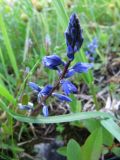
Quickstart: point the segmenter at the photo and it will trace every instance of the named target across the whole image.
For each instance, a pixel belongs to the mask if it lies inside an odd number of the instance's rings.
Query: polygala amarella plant
[[[31,115],[35,116],[39,114],[42,106],[42,111],[44,116],[46,117],[49,115],[48,108],[46,101],[49,97],[56,97],[59,101],[70,102],[73,100],[70,97],[69,99],[69,94],[74,93],[72,94],[77,93],[77,89],[76,86],[68,79],[71,77],[76,73],[83,73],[88,71],[93,65],[92,63],[85,63],[79,62],[74,65],[75,66],[70,66],[72,61],[74,60],[75,53],[79,51],[83,43],[83,39],[81,26],[80,25],[79,20],[76,14],[72,14],[69,21],[68,27],[65,33],[65,36],[67,48],[66,50],[67,52],[68,61],[66,62],[62,60],[59,56],[54,54],[54,55],[45,56],[42,61],[44,66],[45,67],[54,70],[56,70],[59,76],[58,80],[57,81],[53,86],[49,84],[45,86],[42,88],[37,84],[33,82],[29,82],[28,84],[31,89],[37,93],[38,100],[38,104],[36,108],[30,107],[32,106],[30,102],[28,105],[24,105],[20,104],[19,106],[20,109],[31,110]],[[62,90],[62,93],[58,93],[54,91],[59,87],[57,86],[59,86],[60,86]],[[91,51],[90,49],[89,52]]]

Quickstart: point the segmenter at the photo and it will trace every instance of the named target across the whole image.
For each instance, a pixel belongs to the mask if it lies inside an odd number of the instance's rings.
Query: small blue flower
[[[49,94],[51,91],[53,87],[54,86],[48,85],[47,85],[41,90],[40,94],[44,96],[46,95],[50,95]]]
[[[43,58],[43,62],[44,66],[50,69],[58,70],[58,66],[61,65],[65,64],[64,63],[59,56],[55,55],[49,55],[51,56],[46,56]]]
[[[48,117],[49,113],[48,108],[48,106],[44,105],[42,109],[42,112],[45,117]]]
[[[75,73],[74,69],[68,69],[64,77],[64,78],[68,78],[72,77]],[[59,69],[58,72],[58,74],[60,77],[63,71]]]
[[[74,69],[70,69],[66,72],[65,77],[65,78],[69,78],[73,76],[75,73]]]
[[[96,53],[96,49],[98,48],[98,42],[97,38],[94,38],[90,44],[88,44],[88,50],[86,52],[87,57],[92,61],[94,61],[94,58],[91,56]]]
[[[56,93],[52,93],[52,95],[56,97],[61,101],[71,102],[72,100],[67,96],[60,94]]]
[[[77,63],[71,68],[74,69],[75,72],[82,73],[87,72],[90,68],[94,67],[93,66],[92,62],[91,64],[89,63],[85,63],[79,62]]]
[[[27,105],[22,105],[20,102],[18,105],[19,109],[22,110],[26,110],[30,111],[33,110],[33,103],[29,102],[28,103]]]
[[[77,91],[77,90],[76,86],[72,84],[69,80],[63,80],[61,81],[62,87],[62,89],[66,95],[69,95],[71,93],[76,93]]]
[[[41,89],[37,84],[33,82],[29,82],[28,84],[31,89],[37,92],[40,92],[41,90]]]
[[[70,18],[69,24],[67,29],[65,33],[67,48],[67,55],[70,60],[73,60],[74,58],[74,56],[75,52],[79,51],[79,50],[81,47],[83,42],[82,31],[80,26],[78,16],[77,18],[76,14],[72,14]]]

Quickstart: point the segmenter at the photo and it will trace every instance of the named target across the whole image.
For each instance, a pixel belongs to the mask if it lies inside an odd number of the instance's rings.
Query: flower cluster
[[[67,48],[67,53],[68,61],[66,62],[59,57],[59,56],[54,54],[54,55],[45,56],[42,61],[44,66],[45,67],[57,71],[59,78],[57,82],[52,86],[49,84],[42,88],[40,86],[33,82],[29,82],[28,84],[31,89],[37,93],[38,101],[39,106],[38,107],[34,109],[33,113],[40,110],[40,107],[42,107],[42,111],[44,116],[47,117],[49,114],[48,107],[46,103],[46,100],[51,96],[52,96],[56,97],[59,101],[70,102],[73,100],[68,96],[72,93],[72,94],[77,93],[77,87],[68,79],[71,77],[75,74],[78,73],[83,73],[88,71],[93,65],[89,63],[85,63],[79,62],[72,66],[70,66],[72,61],[74,60],[75,53],[78,52],[82,45],[83,41],[82,31],[78,18],[76,14],[72,14],[70,18],[69,24],[67,29],[65,33],[66,42]],[[61,88],[61,93],[56,93],[55,90],[56,90],[59,85]],[[90,53],[92,48],[90,45],[89,47],[89,51]],[[27,109],[27,107],[24,108]]]
[[[97,38],[94,38],[91,43],[89,43],[87,47],[88,49],[86,52],[86,54],[89,60],[94,61],[93,53],[94,55],[96,52],[97,47],[98,49],[98,42]]]

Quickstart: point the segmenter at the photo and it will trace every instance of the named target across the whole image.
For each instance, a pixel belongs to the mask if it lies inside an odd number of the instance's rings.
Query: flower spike
[[[74,58],[74,56],[75,52],[79,51],[80,47],[81,48],[83,41],[82,31],[80,25],[79,20],[76,14],[72,14],[70,18],[69,24],[67,29],[65,33],[67,48],[67,55],[70,60],[73,60]]]

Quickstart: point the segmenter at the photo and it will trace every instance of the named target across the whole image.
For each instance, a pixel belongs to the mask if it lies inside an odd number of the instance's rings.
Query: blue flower
[[[52,93],[52,95],[56,97],[61,101],[71,102],[72,100],[67,96],[60,94],[56,93]]]
[[[69,78],[73,76],[75,73],[74,69],[68,69],[68,70],[65,75],[65,78]]]
[[[27,105],[22,105],[20,102],[18,105],[19,109],[22,110],[26,110],[30,111],[33,110],[33,103],[29,102],[28,103]]]
[[[94,59],[92,56],[95,52],[96,54],[96,50],[98,47],[98,42],[97,38],[94,38],[90,44],[88,44],[88,51],[87,49],[86,54],[91,61],[95,60]]]
[[[68,69],[64,77],[64,78],[68,78],[72,77],[75,73],[74,69]],[[60,69],[58,70],[58,74],[60,77],[63,71]]]
[[[65,64],[64,63],[59,56],[55,55],[49,55],[51,56],[46,56],[43,58],[43,62],[44,66],[50,69],[58,70],[58,66],[61,65]]]
[[[62,89],[66,95],[69,95],[71,93],[76,93],[77,91],[77,90],[76,86],[72,84],[69,80],[63,80],[61,81],[62,87]]]
[[[67,48],[67,55],[70,60],[73,60],[74,58],[74,53],[78,51],[79,51],[79,50],[81,47],[83,42],[82,31],[80,26],[78,16],[77,18],[76,14],[72,14],[70,18],[69,24],[67,29],[65,33]]]
[[[45,117],[48,117],[49,113],[48,108],[48,106],[44,105],[42,109],[42,112]]]
[[[54,86],[48,85],[47,85],[41,90],[40,94],[44,96],[46,95],[50,95],[49,94],[51,91],[53,87]]]
[[[29,82],[28,84],[31,89],[37,92],[40,92],[41,90],[41,89],[37,84],[33,82]]]
[[[41,97],[44,96],[48,96],[51,91],[53,87],[50,85],[46,85],[38,94],[38,101],[40,101]]]
[[[75,72],[82,73],[87,72],[90,68],[94,67],[93,66],[92,62],[91,64],[89,63],[85,63],[79,62],[77,63],[71,68],[74,69]]]

